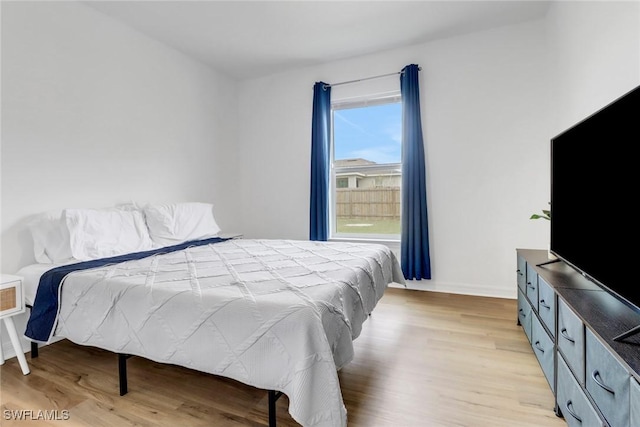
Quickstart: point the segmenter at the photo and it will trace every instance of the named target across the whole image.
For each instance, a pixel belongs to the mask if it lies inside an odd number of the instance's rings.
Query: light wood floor
[[[563,419],[555,417],[553,396],[523,332],[516,324],[516,300],[511,300],[455,295],[390,288],[365,324],[362,334],[355,342],[355,359],[339,373],[343,397],[348,412],[349,426],[411,426],[520,427],[566,426]],[[267,426],[267,392],[226,379],[174,366],[160,364],[135,357],[128,360],[129,393],[121,398],[118,392],[117,357],[109,352],[61,341],[41,349],[39,359],[28,359],[32,374],[23,377],[15,357],[1,367],[0,425],[5,426],[155,426]],[[69,420],[31,422],[7,420],[5,410],[69,410]],[[287,413],[288,401],[284,395],[277,405],[279,426],[298,426]]]

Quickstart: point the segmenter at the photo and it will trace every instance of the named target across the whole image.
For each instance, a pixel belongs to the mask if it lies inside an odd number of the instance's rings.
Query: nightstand
[[[20,339],[16,331],[15,325],[12,317],[25,312],[24,295],[21,277],[17,276],[1,274],[0,287],[0,318],[4,323],[8,333],[21,368],[24,375],[30,374],[30,371],[22,347]],[[0,364],[4,364],[5,361],[0,340]]]

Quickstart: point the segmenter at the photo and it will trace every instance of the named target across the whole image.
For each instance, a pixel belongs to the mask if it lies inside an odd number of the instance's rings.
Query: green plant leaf
[[[531,219],[542,219],[549,220],[551,219],[550,215],[550,211],[544,210],[542,215],[538,214],[532,214],[530,218]]]

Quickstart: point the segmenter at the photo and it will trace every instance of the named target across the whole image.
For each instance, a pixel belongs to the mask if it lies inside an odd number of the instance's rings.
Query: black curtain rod
[[[342,82],[331,84],[329,84],[323,85],[323,89],[330,87],[359,82],[374,79],[396,75],[401,74],[405,71],[400,71],[398,72],[390,73],[386,74],[368,77],[359,79]],[[418,69],[420,72],[422,69],[420,66]]]

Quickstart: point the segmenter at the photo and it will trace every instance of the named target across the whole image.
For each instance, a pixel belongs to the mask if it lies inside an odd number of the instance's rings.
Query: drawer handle
[[[544,347],[543,349],[540,345],[540,341],[536,341],[534,344],[535,348],[542,352],[543,353],[545,352]]]
[[[574,342],[576,341],[567,334],[567,329],[562,327],[561,334],[564,338],[572,343],[576,343]]]
[[[520,310],[519,308],[519,313],[520,317],[526,318],[526,314],[524,312],[522,308]]]
[[[570,415],[574,418],[580,423],[582,423],[582,419],[576,414],[575,414],[571,408],[573,407],[572,402],[571,400],[568,400],[565,405],[566,408]]]
[[[598,370],[594,370],[592,373],[592,378],[596,383],[599,386],[608,392],[614,395],[615,395],[615,391],[608,386],[602,382],[597,378],[601,378],[600,374]]]
[[[541,306],[547,309],[551,309],[552,308],[548,305],[546,303],[544,299],[543,299],[539,301],[540,306]]]
[[[523,274],[521,270],[519,269],[518,268],[517,273],[518,275],[522,276]]]
[[[527,282],[527,287],[531,288],[531,289],[535,290],[535,286],[533,286],[531,282]]]

